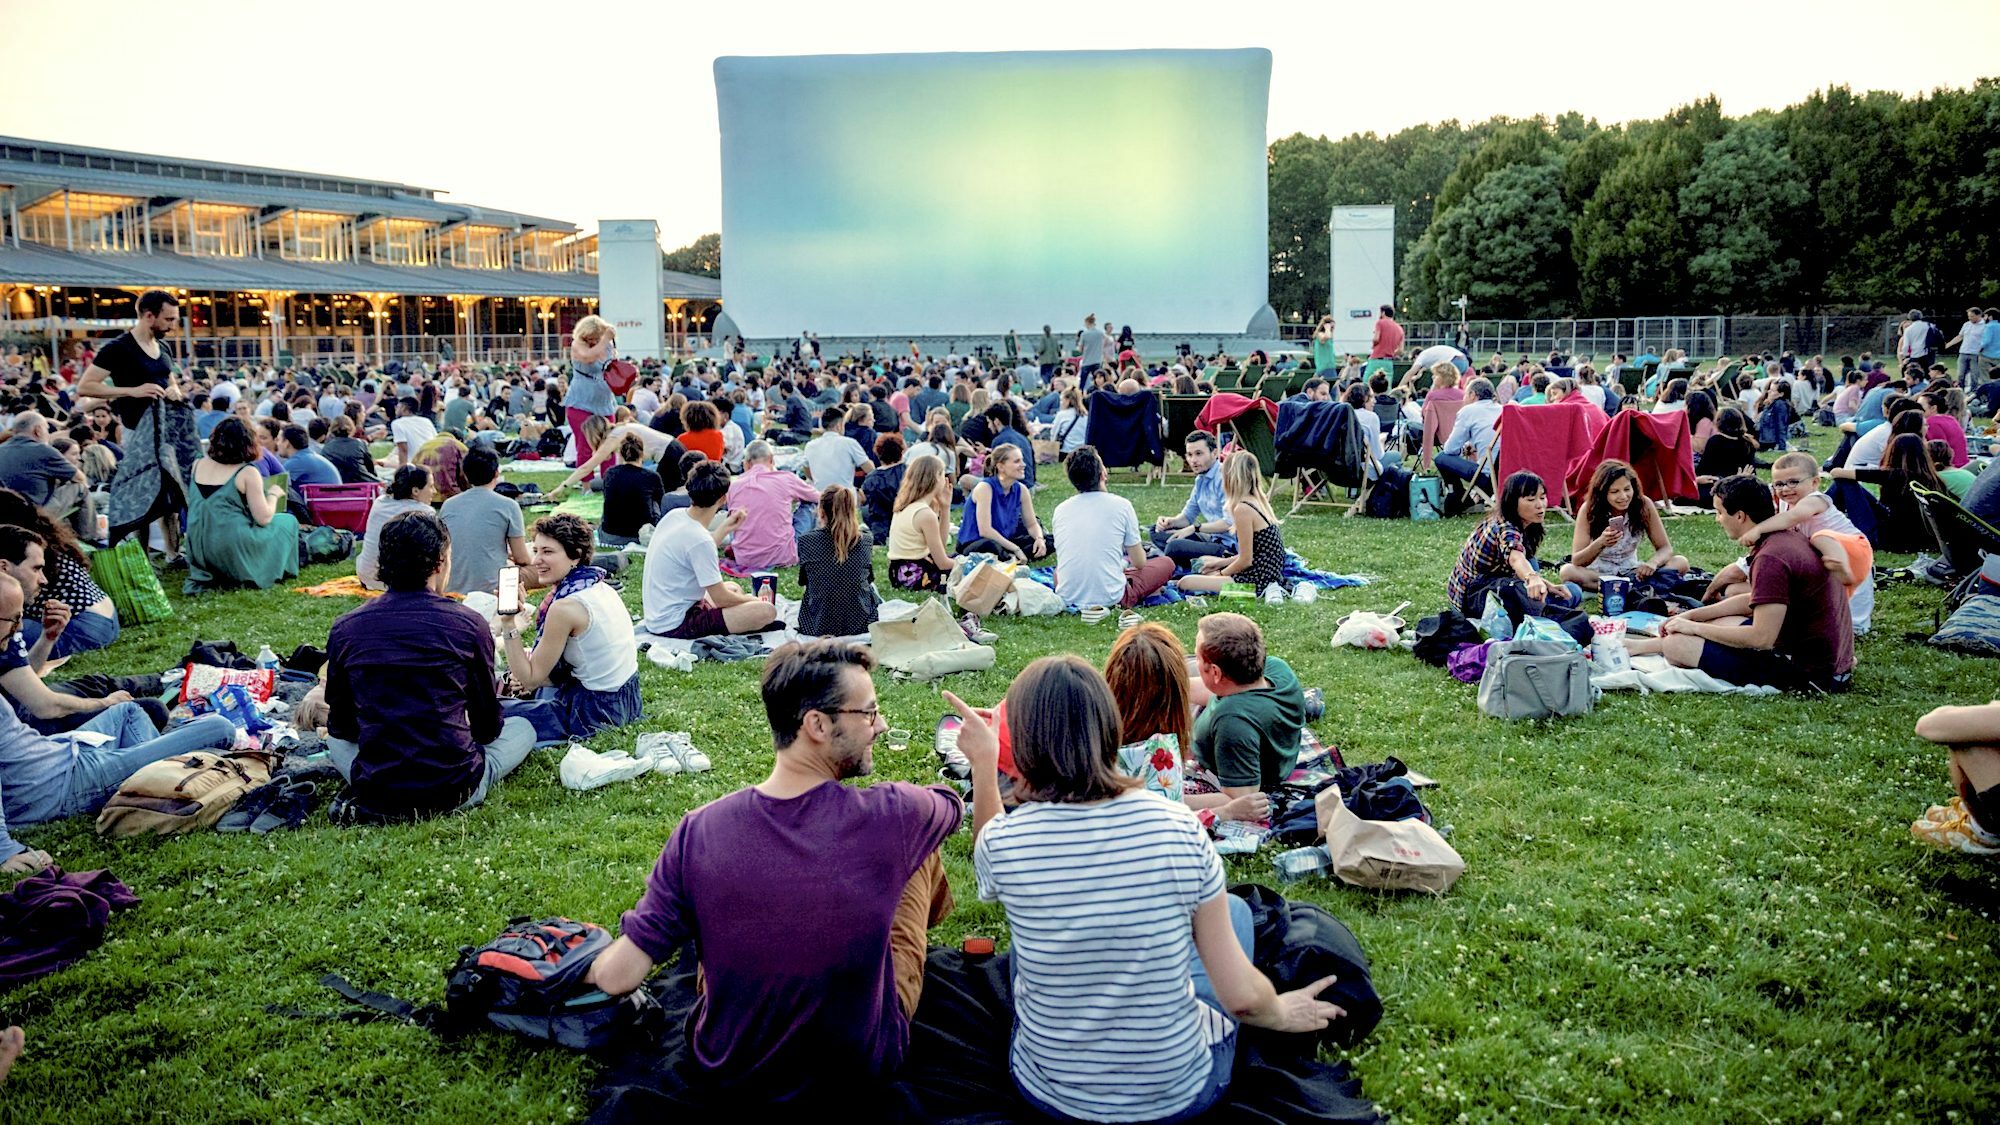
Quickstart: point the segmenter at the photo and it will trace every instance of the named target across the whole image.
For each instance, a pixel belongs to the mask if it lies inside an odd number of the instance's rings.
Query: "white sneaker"
[[[632,755],[622,750],[599,754],[578,743],[571,743],[559,766],[559,777],[565,787],[579,791],[586,791],[619,781],[637,777],[652,769],[652,762]]]
[[[712,769],[712,763],[708,757],[694,746],[688,732],[668,732],[668,750],[681,764],[686,773],[704,772]]]
[[[655,772],[669,776],[681,773],[684,769],[682,762],[672,751],[670,742],[671,734],[664,732],[652,732],[639,735],[633,756],[647,761]]]

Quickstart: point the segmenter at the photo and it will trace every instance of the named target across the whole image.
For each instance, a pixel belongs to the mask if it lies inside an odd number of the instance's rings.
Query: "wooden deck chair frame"
[[[1497,453],[1501,429],[1500,420],[1496,418],[1494,438],[1475,470],[1472,480],[1467,482],[1466,493],[1469,503],[1490,508],[1501,488],[1502,482],[1494,478],[1497,468]],[[1478,485],[1478,480],[1482,476],[1491,481],[1493,488],[1492,495]]]

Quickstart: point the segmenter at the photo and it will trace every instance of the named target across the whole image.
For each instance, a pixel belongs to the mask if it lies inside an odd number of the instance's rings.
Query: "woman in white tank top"
[[[594,534],[590,524],[573,515],[554,515],[537,520],[532,529],[530,574],[537,585],[553,588],[536,611],[536,645],[531,653],[523,647],[518,614],[501,617],[508,666],[517,688],[535,691],[532,699],[503,701],[503,715],[526,717],[534,724],[540,744],[586,737],[603,729],[629,724],[641,716],[633,620],[618,591],[605,582],[606,572],[591,564]]]

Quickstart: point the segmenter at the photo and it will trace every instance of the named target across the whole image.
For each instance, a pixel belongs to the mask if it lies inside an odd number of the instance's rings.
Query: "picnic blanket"
[[[357,575],[348,575],[313,585],[293,588],[294,593],[315,597],[355,597],[369,599],[381,596],[385,591],[372,590],[365,587]]]
[[[572,494],[556,504],[534,503],[524,505],[524,510],[547,514],[571,514],[594,523],[602,521],[604,499],[601,492],[582,491]]]
[[[1547,488],[1549,505],[1569,509],[1571,498],[1582,494],[1570,482],[1569,471],[1572,464],[1588,454],[1600,430],[1606,426],[1605,416],[1593,405],[1582,398],[1549,406],[1526,407],[1511,403],[1503,407],[1499,428],[1501,438],[1495,477],[1496,486],[1516,471],[1531,471],[1541,478]]]
[[[783,1119],[827,1114],[890,1125],[924,1122],[1000,1125],[1046,1121],[1023,1101],[1010,1076],[1008,1059],[1013,1020],[1011,953],[979,958],[935,946],[928,953],[924,985],[903,1066],[893,1081],[869,1084],[853,1077],[784,1107]],[[743,1091],[715,1092],[697,1084],[686,1033],[697,998],[692,948],[646,986],[663,1006],[663,1035],[637,1037],[611,1054],[592,1093],[594,1125],[732,1116],[764,1119],[775,1115]],[[1269,1033],[1244,1028],[1231,1083],[1222,1103],[1202,1119],[1219,1122],[1379,1122],[1387,1119],[1362,1093],[1347,1064],[1316,1059],[1320,1036]],[[1307,984],[1330,971],[1341,979],[1323,995],[1351,1013],[1321,1035],[1346,1043],[1368,1034],[1382,1010],[1359,945],[1339,922],[1316,906],[1287,901],[1268,889],[1245,883],[1230,890],[1251,904],[1256,937],[1254,961],[1282,990]]]
[[[1627,410],[1617,413],[1595,436],[1588,449],[1567,467],[1567,487],[1570,495],[1583,495],[1597,466],[1607,459],[1619,459],[1635,466],[1643,493],[1657,501],[1697,498],[1699,494],[1694,468],[1691,436],[1685,411],[1656,415]]]
[[[1258,397],[1250,397],[1228,392],[1219,392],[1211,396],[1196,419],[1196,428],[1214,434],[1220,425],[1254,409],[1262,409],[1267,415],[1275,431],[1278,415],[1278,404]]]
[[[1592,671],[1591,685],[1602,690],[1636,690],[1642,694],[1694,692],[1759,696],[1778,694],[1778,689],[1766,686],[1730,684],[1700,670],[1676,667],[1657,654],[1631,656],[1631,668],[1617,672]]]

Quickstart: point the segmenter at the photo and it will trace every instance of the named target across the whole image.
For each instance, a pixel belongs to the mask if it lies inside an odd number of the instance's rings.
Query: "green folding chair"
[[[1216,391],[1221,392],[1228,391],[1232,392],[1237,390],[1243,378],[1243,372],[1239,369],[1225,369],[1215,376],[1213,383]]]
[[[1161,399],[1163,418],[1163,436],[1168,452],[1177,456],[1182,456],[1187,437],[1197,430],[1196,421],[1202,409],[1208,402],[1208,395],[1163,395]],[[1183,473],[1187,472],[1183,459]]]
[[[1257,458],[1263,474],[1268,477],[1275,474],[1276,463],[1275,435],[1271,419],[1263,409],[1251,409],[1224,423],[1223,427],[1242,448],[1250,452]]]

